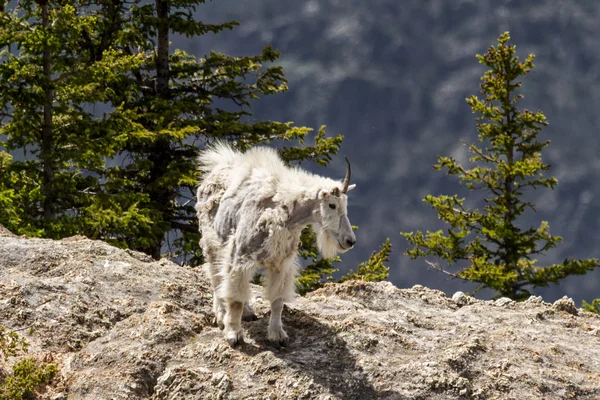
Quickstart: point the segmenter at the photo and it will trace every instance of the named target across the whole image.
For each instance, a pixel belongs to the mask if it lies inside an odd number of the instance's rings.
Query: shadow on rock
[[[290,337],[290,346],[278,348],[267,340],[268,313],[257,322],[246,323],[244,327],[249,336],[255,340],[257,347],[245,345],[240,348],[242,352],[253,357],[268,351],[283,362],[285,366],[294,370],[300,375],[306,376],[312,379],[314,383],[327,389],[331,394],[344,399],[404,399],[407,398],[392,390],[376,390],[368,379],[369,375],[358,363],[359,354],[353,355],[345,340],[341,338],[336,330],[320,322],[310,315],[298,309],[291,309],[286,306],[283,313],[284,327]],[[314,394],[323,392],[316,390]]]

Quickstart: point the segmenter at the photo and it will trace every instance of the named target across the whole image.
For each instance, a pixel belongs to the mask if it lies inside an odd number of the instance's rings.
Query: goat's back
[[[269,186],[271,196],[274,192],[273,184],[279,181],[281,176],[290,170],[279,157],[274,149],[263,147],[255,147],[244,153],[235,150],[225,143],[220,142],[202,151],[199,156],[199,168],[203,175],[197,191],[197,201],[196,208],[201,230],[205,235],[207,230],[212,230],[215,215],[223,198],[234,196],[241,186],[252,181],[262,182],[261,189],[265,189]]]

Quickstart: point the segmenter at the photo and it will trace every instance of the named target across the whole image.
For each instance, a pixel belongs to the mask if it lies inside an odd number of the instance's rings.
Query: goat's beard
[[[326,232],[327,231],[320,226],[317,230],[317,246],[322,254],[323,258],[328,259],[335,257],[340,250],[339,246],[336,239],[331,237],[331,235]]]

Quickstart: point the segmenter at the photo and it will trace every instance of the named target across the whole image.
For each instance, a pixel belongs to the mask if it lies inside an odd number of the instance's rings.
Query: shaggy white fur
[[[256,319],[255,315],[248,303],[250,296],[249,282],[256,268],[265,268],[267,273],[265,289],[267,298],[271,303],[271,314],[268,332],[269,339],[283,345],[287,345],[288,337],[281,325],[281,313],[284,302],[293,301],[298,270],[297,250],[302,229],[311,223],[317,234],[317,244],[324,257],[331,257],[352,247],[356,240],[347,216],[347,198],[343,183],[296,168],[288,168],[273,149],[258,146],[244,153],[233,150],[228,144],[218,143],[200,153],[199,161],[203,179],[197,191],[197,210],[202,238],[200,242],[206,261],[206,267],[214,289],[214,311],[218,325],[224,329],[225,337],[232,346],[243,341],[241,319]],[[346,179],[346,192],[355,186],[348,186]]]

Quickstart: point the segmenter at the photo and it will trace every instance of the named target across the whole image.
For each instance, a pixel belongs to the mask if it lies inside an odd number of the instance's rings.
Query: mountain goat
[[[266,270],[265,295],[272,305],[267,339],[285,347],[290,339],[282,327],[281,316],[284,302],[291,301],[295,293],[295,282],[299,268],[297,253],[302,229],[311,223],[316,233],[318,246],[323,256],[328,258],[351,249],[356,241],[347,213],[347,192],[356,186],[349,184],[351,171],[348,159],[345,180],[341,182],[309,173],[299,168],[288,168],[272,148],[258,147],[243,153],[234,150],[226,144],[219,143],[202,151],[199,161],[203,179],[197,191],[197,213],[202,237],[200,241],[214,293],[213,311],[217,322],[230,346],[243,343],[242,320],[255,320],[256,316],[248,303],[250,296],[250,281],[257,267]]]

